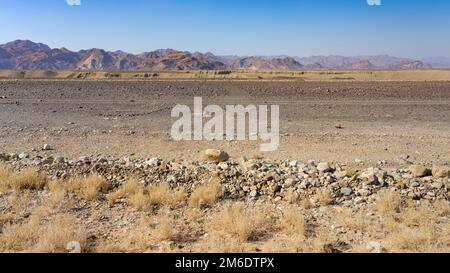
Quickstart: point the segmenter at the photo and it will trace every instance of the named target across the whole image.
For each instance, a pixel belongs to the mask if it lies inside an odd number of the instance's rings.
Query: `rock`
[[[259,193],[255,190],[253,190],[250,192],[250,196],[252,197],[256,197],[258,194]]]
[[[289,188],[293,186],[297,182],[296,179],[292,178],[288,178],[287,180],[286,178],[284,185],[283,183],[283,188]]]
[[[50,144],[44,144],[42,150],[47,151],[52,150],[52,148]]]
[[[443,178],[450,177],[450,167],[448,166],[434,166],[432,170],[432,175],[437,178]]]
[[[350,196],[352,193],[353,192],[351,188],[342,188],[340,191],[342,195],[346,196]]]
[[[156,157],[154,158],[152,158],[146,161],[144,164],[148,166],[155,166],[153,167],[159,166],[162,160],[160,158]]]
[[[444,183],[442,182],[435,182],[431,184],[432,187],[436,189],[440,189],[444,187]]]
[[[328,163],[326,162],[322,162],[317,165],[317,170],[320,172],[324,173],[331,172],[332,170],[332,169]]]
[[[229,156],[225,151],[212,149],[209,149],[205,151],[205,155],[208,160],[219,162],[223,162],[228,160],[229,158]]]
[[[220,169],[225,171],[229,169],[229,165],[225,162],[222,162],[218,164],[218,166]]]
[[[431,170],[425,167],[426,166],[418,165],[411,165],[409,168],[409,170],[413,176],[418,177],[423,177],[431,175]]]
[[[29,155],[25,153],[22,153],[18,155],[19,159],[24,159],[29,157]]]
[[[375,241],[371,241],[367,243],[366,247],[368,252],[371,253],[382,253],[381,243]]]
[[[67,251],[68,249],[69,253],[81,253],[81,247],[80,243],[75,241],[72,241],[67,244],[66,249]]]

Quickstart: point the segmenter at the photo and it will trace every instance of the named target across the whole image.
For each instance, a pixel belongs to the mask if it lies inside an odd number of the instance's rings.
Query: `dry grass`
[[[388,217],[392,216],[399,212],[401,205],[401,197],[397,192],[387,191],[380,191],[376,199],[376,207],[378,212],[381,216]]]
[[[133,187],[133,191],[128,191],[128,202],[134,207],[139,210],[146,210],[152,207],[164,207],[173,208],[178,205],[182,204],[186,201],[187,195],[184,189],[180,187],[172,190],[169,185],[165,183],[154,185],[150,185],[145,188]],[[113,196],[114,198],[117,196]]]
[[[12,176],[14,172],[13,171],[10,167],[2,165],[0,165],[0,191],[6,191],[10,189],[9,184],[9,180],[11,176]]]
[[[206,206],[210,206],[216,203],[223,194],[223,189],[218,181],[214,181],[198,186],[191,195],[189,199],[189,206],[194,207],[200,208]]]
[[[332,196],[331,192],[328,190],[324,189],[318,193],[318,200],[320,205],[326,206],[334,204],[334,199]]]
[[[34,252],[45,253],[62,253],[67,252],[66,248],[68,243],[72,241],[78,242],[81,246],[85,246],[87,241],[87,237],[85,229],[81,224],[79,224],[74,216],[67,214],[59,214],[56,218],[51,220],[48,224],[43,226],[39,235],[37,243],[32,249]]]
[[[347,209],[337,208],[339,209],[335,209],[335,216],[337,221],[342,225],[352,230],[357,231],[361,231],[365,232],[371,229],[373,226],[371,219],[365,214],[361,212],[355,213],[357,214],[352,214],[351,210]]]
[[[310,199],[305,197],[306,198],[301,199],[300,204],[300,206],[304,209],[310,209],[312,206]]]
[[[242,241],[256,240],[257,239],[273,227],[272,218],[272,212],[267,209],[271,209],[265,206],[255,207],[247,207],[242,203],[236,203],[234,204],[223,205],[217,213],[213,214],[207,225],[207,230],[211,233],[215,233],[215,232],[231,236],[237,238]]]
[[[66,247],[70,241],[78,241],[83,247],[86,243],[86,235],[84,227],[78,224],[76,220],[73,216],[65,214],[59,214],[49,221],[47,222],[43,220],[43,216],[38,212],[30,217],[29,221],[24,223],[10,224],[5,225],[2,233],[0,237],[0,250],[4,252],[23,252],[58,253],[67,252]]]
[[[23,190],[40,190],[44,188],[47,183],[48,179],[46,175],[37,171],[37,170],[31,168],[25,169],[17,173],[14,172],[10,167],[0,166],[0,188],[2,191],[9,190],[14,190],[18,191]]]
[[[280,220],[279,225],[281,232],[289,236],[298,236],[304,239],[305,235],[305,225],[306,227],[304,215],[298,208],[294,207],[288,207],[283,209],[283,213]]]
[[[160,213],[156,220],[156,227],[153,233],[153,234],[158,241],[175,241],[177,238],[177,233],[176,224],[172,214],[170,211],[165,211]]]
[[[78,198],[90,201],[97,199],[100,193],[105,193],[108,189],[108,185],[106,179],[98,175],[91,175],[87,177],[78,177],[71,180],[67,183],[67,190],[76,194]]]
[[[128,198],[128,202],[136,209],[142,211],[146,210],[150,207],[149,198],[147,194],[141,189],[139,191],[132,195]]]
[[[186,200],[187,196],[183,188],[178,188],[174,190],[171,189],[167,183],[163,183],[156,185],[149,185],[146,190],[149,196],[148,202],[153,206],[165,206],[172,207]]]
[[[108,194],[107,198],[110,204],[114,204],[115,203],[120,199],[129,197],[135,194],[139,191],[140,187],[139,183],[135,180],[133,179],[127,181],[119,187],[116,191],[109,194]]]

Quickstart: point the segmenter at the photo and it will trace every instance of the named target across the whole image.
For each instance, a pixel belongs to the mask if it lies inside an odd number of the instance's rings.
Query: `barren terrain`
[[[301,82],[297,81],[196,81],[164,80],[151,81],[87,80],[0,80],[0,251],[73,252],[411,252],[450,252],[449,192],[450,168],[450,82],[440,81]],[[202,96],[204,105],[253,104],[280,104],[281,143],[278,152],[260,153],[256,142],[175,142],[168,136],[173,120],[169,113],[176,104],[192,105],[194,96]],[[208,148],[225,150],[230,159],[204,158]]]

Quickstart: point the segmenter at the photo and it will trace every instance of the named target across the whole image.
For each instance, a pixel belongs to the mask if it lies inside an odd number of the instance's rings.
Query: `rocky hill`
[[[335,69],[358,70],[393,69],[409,70],[430,68],[432,66],[418,60],[392,57],[387,55],[354,57],[334,56],[316,56],[304,58],[284,56],[273,57],[257,56],[240,57],[236,56],[217,56],[212,53],[203,53],[197,52],[193,53],[171,49],[161,49],[136,55],[120,51],[111,52],[96,48],[74,52],[65,48],[53,49],[44,44],[25,40],[18,40],[0,45],[0,69],[25,70],[78,70],[133,71],[166,71],[189,70],[282,70]]]

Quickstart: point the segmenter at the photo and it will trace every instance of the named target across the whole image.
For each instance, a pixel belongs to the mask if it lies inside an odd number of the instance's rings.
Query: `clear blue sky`
[[[27,39],[48,44],[52,47],[66,47],[72,50],[85,49],[95,47],[111,50],[119,49],[134,53],[163,48],[205,52],[209,51],[218,54],[259,55],[272,55],[283,54],[301,56],[325,54],[357,55],[372,54],[387,54],[409,57],[450,56],[450,0],[382,0],[382,6],[369,6],[366,0],[81,0],[81,6],[69,6],[65,0],[0,0],[0,43],[18,39]]]

